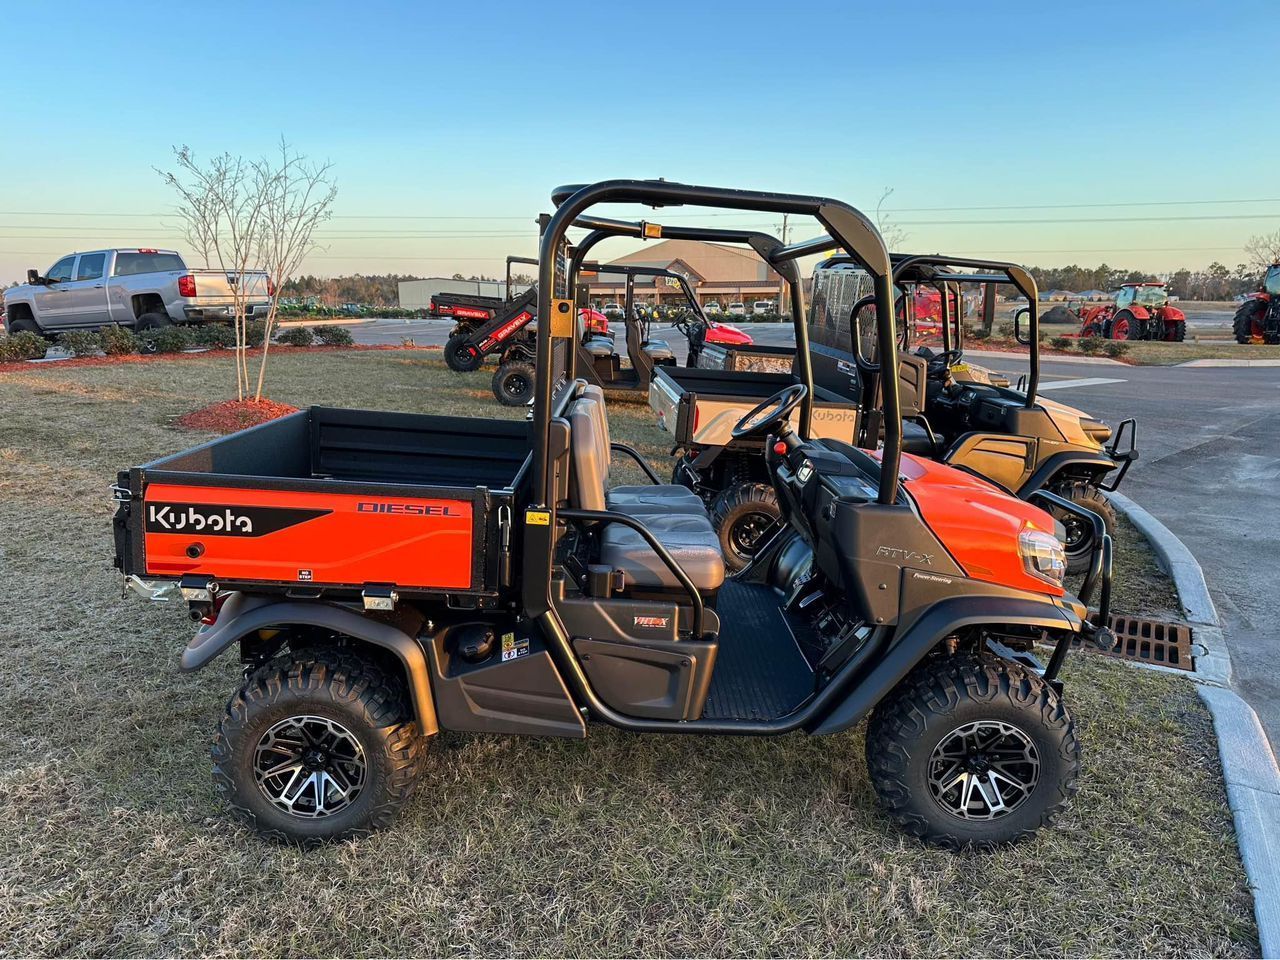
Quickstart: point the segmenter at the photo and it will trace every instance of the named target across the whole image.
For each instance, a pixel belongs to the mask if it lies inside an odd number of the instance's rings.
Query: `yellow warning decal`
[[[662,225],[657,223],[643,222],[643,237],[646,239],[660,239],[662,236]]]
[[[549,511],[535,510],[526,510],[526,525],[549,526],[550,520],[550,516]]]
[[[552,320],[551,327],[551,333],[552,337],[569,338],[575,335],[575,329],[573,303],[570,299],[553,299],[551,305]]]

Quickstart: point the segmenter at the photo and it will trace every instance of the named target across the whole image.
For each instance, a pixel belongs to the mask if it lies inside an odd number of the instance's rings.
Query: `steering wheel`
[[[809,393],[804,384],[791,384],[760,403],[741,418],[731,432],[732,439],[739,440],[751,437],[761,437],[765,436],[781,425],[788,422],[791,414]]]
[[[928,359],[928,373],[930,377],[945,379],[950,367],[960,362],[964,353],[959,349],[949,349],[936,354]]]

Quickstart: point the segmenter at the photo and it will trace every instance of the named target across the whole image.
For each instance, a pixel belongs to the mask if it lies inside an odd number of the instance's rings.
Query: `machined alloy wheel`
[[[272,726],[262,735],[255,750],[254,771],[258,786],[269,801],[280,810],[295,817],[317,818],[335,815],[356,800],[364,786],[367,775],[367,765],[363,748],[357,738],[344,726],[333,719],[310,715],[285,718]]]
[[[950,814],[964,820],[993,820],[1013,812],[1032,794],[1039,779],[1040,761],[1034,744],[1026,733],[1013,724],[992,720],[981,720],[962,725],[943,737],[933,751],[929,763],[929,787],[935,801]]]

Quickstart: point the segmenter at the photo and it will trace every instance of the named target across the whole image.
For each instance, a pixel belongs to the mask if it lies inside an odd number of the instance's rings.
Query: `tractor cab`
[[[1115,298],[1114,305],[1116,309],[1121,309],[1136,305],[1148,308],[1158,308],[1166,306],[1169,302],[1169,294],[1166,284],[1154,282],[1146,283],[1127,283],[1122,285]]]

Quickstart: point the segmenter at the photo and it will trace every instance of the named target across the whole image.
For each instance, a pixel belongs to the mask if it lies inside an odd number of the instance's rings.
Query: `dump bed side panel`
[[[177,577],[187,574],[206,575],[218,580],[315,585],[393,584],[405,588],[469,590],[473,579],[473,505],[471,500],[190,485],[155,482],[146,485],[141,505],[145,574],[158,577]]]

